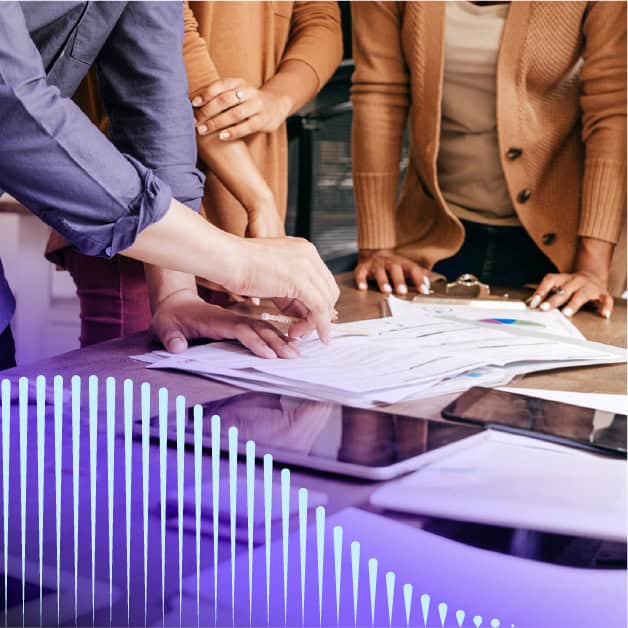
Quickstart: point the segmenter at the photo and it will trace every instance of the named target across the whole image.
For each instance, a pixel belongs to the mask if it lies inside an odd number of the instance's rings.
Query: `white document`
[[[622,394],[609,394],[577,392],[553,390],[511,387],[502,387],[501,390],[512,393],[535,397],[547,400],[560,402],[573,405],[620,414],[626,414],[628,411],[628,395]]]
[[[580,339],[584,339],[583,335],[573,323],[558,310],[543,312],[537,309],[511,310],[481,308],[464,305],[439,304],[431,303],[422,304],[398,298],[394,296],[388,296],[388,303],[392,316],[405,316],[420,312],[424,312],[478,322],[484,321],[495,326],[506,325],[513,325],[527,327],[531,330]]]
[[[297,524],[292,525],[286,546],[279,537],[269,546],[270,569],[268,623],[265,572],[266,550],[263,546],[252,552],[253,584],[250,599],[248,583],[248,555],[245,551],[235,560],[234,625],[249,625],[249,599],[251,603],[251,624],[257,626],[319,626],[344,626],[425,626],[429,628],[458,626],[555,628],[620,628],[626,626],[626,572],[622,570],[585,569],[560,566],[475,548],[378,515],[349,507],[327,518],[322,550],[319,556],[313,512],[309,510],[306,543],[302,546]],[[231,625],[231,561],[227,557],[218,567],[217,625]],[[213,570],[207,569],[200,574],[201,617],[207,622],[213,620]],[[184,581],[184,626],[196,622],[196,575]],[[412,585],[407,623],[404,586]],[[319,564],[322,572],[322,612],[319,616]],[[173,600],[174,611],[171,621],[179,625],[178,600]],[[342,531],[341,545],[334,545],[333,529]],[[387,590],[387,576],[394,573],[394,586]],[[283,567],[284,547],[288,554],[285,582]],[[359,559],[352,563],[352,547],[359,550]],[[377,561],[377,571],[369,570],[369,559]],[[465,613],[461,625],[456,617],[456,611]],[[337,607],[336,585],[340,592]]]
[[[233,342],[220,342],[194,347],[181,354],[170,355],[163,352],[140,358],[151,363],[149,368],[175,369],[215,378],[238,385],[261,387],[319,399],[362,405],[391,403],[464,390],[474,385],[506,385],[516,373],[573,365],[615,362],[625,360],[625,351],[605,345],[533,331],[526,326],[489,325],[474,321],[441,316],[417,308],[408,315],[335,325],[333,342],[326,346],[313,336],[300,342],[300,357],[288,360],[272,360],[256,357],[243,347]]]
[[[371,504],[389,509],[494,525],[529,529],[626,542],[626,503],[627,461],[605,457],[527,437],[489,430],[468,440],[469,447],[437,460],[398,481],[388,484],[371,496]]]

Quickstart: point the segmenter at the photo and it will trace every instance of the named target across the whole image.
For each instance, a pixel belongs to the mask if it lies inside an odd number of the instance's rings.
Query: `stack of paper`
[[[561,367],[625,361],[625,350],[568,336],[544,333],[533,326],[497,324],[442,315],[418,307],[399,316],[335,326],[332,342],[326,347],[314,336],[300,343],[300,357],[288,360],[258,358],[236,343],[220,342],[195,347],[175,357],[160,351],[140,358],[151,363],[150,368],[183,370],[254,390],[266,390],[310,398],[363,406],[380,405],[462,391],[474,385],[494,386],[507,384],[516,374]]]

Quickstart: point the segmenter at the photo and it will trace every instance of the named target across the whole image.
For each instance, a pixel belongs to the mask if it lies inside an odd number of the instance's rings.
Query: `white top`
[[[509,195],[500,161],[497,131],[496,105],[497,63],[502,33],[509,8],[509,4],[480,6],[467,2],[446,2],[446,12],[440,148],[437,165],[440,188],[446,201],[457,216],[471,221],[501,225],[520,225]]]

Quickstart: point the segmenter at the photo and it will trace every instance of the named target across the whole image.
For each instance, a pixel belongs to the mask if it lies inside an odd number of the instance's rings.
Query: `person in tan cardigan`
[[[338,2],[280,2],[190,2],[185,5],[184,55],[188,76],[190,97],[196,109],[199,155],[208,172],[202,211],[213,224],[231,233],[253,236],[283,236],[287,199],[287,141],[285,120],[315,96],[333,74],[342,57],[342,35]]]
[[[408,278],[424,293],[429,293],[431,270],[452,278],[469,271],[488,283],[511,286],[539,283],[529,305],[547,310],[558,306],[569,317],[587,302],[594,302],[602,316],[609,317],[614,304],[607,287],[611,256],[625,220],[626,190],[626,2],[544,2],[482,3],[462,2],[361,2],[352,4],[355,69],[352,86],[353,120],[353,171],[360,257],[355,273],[358,288],[367,289],[367,279],[375,279],[381,291],[406,294]],[[407,122],[410,133],[409,163],[401,191],[397,194],[402,137]]]

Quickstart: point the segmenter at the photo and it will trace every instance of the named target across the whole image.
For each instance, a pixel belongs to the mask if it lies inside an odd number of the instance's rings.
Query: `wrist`
[[[584,237],[579,238],[573,268],[573,272],[580,272],[594,275],[600,280],[606,283],[610,272],[610,266],[614,245],[609,242],[592,238]]]
[[[276,125],[277,129],[286,120],[296,107],[296,106],[290,95],[279,90],[274,89],[271,83],[268,83],[260,88],[260,91],[271,98],[273,103],[273,110],[275,115]]]

